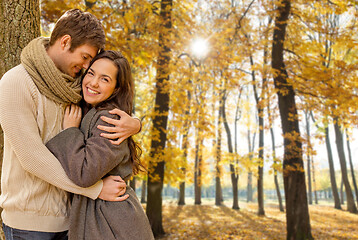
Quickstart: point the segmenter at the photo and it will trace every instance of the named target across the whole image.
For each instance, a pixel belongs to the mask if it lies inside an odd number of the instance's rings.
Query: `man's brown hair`
[[[71,36],[71,46],[70,50],[73,51],[78,47],[84,44],[89,44],[99,49],[103,49],[105,44],[105,35],[102,24],[100,22],[95,16],[88,12],[84,12],[78,9],[73,9],[65,12],[56,23],[54,28],[51,34],[50,41],[50,47],[56,42],[56,40],[67,34]]]

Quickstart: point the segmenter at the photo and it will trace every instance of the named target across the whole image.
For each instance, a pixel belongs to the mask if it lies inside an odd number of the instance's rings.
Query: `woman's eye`
[[[94,75],[93,72],[88,72],[87,75],[93,76]]]
[[[86,60],[89,58],[87,56],[83,56],[83,59]]]
[[[103,81],[108,82],[109,82],[109,79],[105,78],[102,78]]]

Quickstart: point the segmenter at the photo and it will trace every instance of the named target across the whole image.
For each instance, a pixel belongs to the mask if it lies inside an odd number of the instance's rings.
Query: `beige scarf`
[[[22,50],[21,57],[21,62],[31,77],[41,93],[53,101],[60,103],[78,103],[81,99],[80,90],[81,92],[80,78],[74,78],[62,72],[57,68],[52,60],[48,55],[45,48],[49,42],[48,38],[39,37],[33,40]]]

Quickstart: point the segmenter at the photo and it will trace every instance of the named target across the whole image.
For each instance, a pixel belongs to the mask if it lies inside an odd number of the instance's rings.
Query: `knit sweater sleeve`
[[[114,145],[107,139],[99,135],[102,131],[97,128],[98,125],[111,126],[108,124],[101,120],[100,116],[114,117],[107,112],[109,111],[103,110],[92,117],[91,124],[84,130],[89,132],[89,137],[85,138],[84,134],[80,129],[75,127],[69,128],[63,131],[50,140],[46,145],[61,163],[70,179],[80,186],[85,187],[91,186],[103,177],[119,164],[122,164],[121,172],[118,172],[122,178],[126,177],[131,174],[132,170],[130,161],[130,155],[127,140],[118,145]]]
[[[1,126],[15,154],[24,170],[49,183],[57,187],[70,192],[86,196],[93,199],[97,198],[101,190],[103,185],[102,181],[97,182],[94,186],[87,188],[82,188],[76,185],[70,180],[59,162],[51,152],[47,148],[43,142],[39,132],[38,125],[36,119],[36,95],[38,92],[35,85],[31,81],[23,79],[24,74],[12,71],[5,74],[0,82],[0,120]]]

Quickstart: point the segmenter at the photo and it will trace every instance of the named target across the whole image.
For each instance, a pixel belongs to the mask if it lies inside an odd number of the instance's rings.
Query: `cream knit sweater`
[[[22,65],[18,65],[6,73],[0,81],[0,123],[4,133],[4,152],[1,181],[1,188],[0,205],[3,209],[2,215],[3,221],[6,225],[17,229],[50,232],[57,232],[67,230],[69,226],[68,215],[70,204],[67,191],[86,196],[93,199],[97,198],[104,183],[100,181],[88,188],[80,188],[70,181],[59,162],[46,147],[45,143],[61,131],[63,111],[63,106],[47,98],[40,93],[33,81]]]

